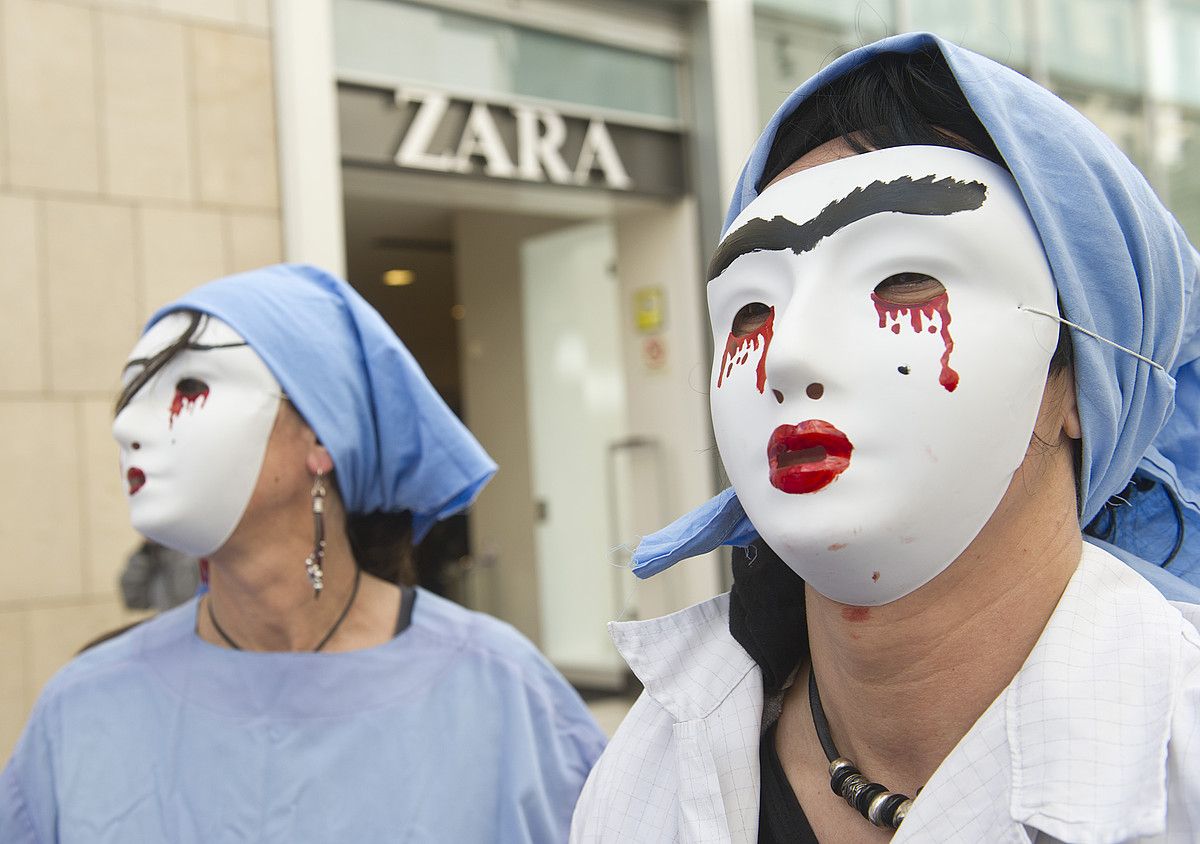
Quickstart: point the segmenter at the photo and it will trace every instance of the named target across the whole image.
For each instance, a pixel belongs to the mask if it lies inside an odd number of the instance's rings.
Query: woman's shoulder
[[[573,817],[571,842],[600,841],[655,842],[676,840],[682,804],[691,811],[698,778],[706,781],[700,791],[717,782],[725,804],[739,807],[726,815],[735,839],[757,819],[757,777],[745,773],[757,770],[758,737],[763,705],[761,672],[727,631],[728,595],[722,595],[668,616],[615,626],[614,637],[646,688],[626,716],[587,781]]]
[[[458,651],[460,659],[472,665],[475,671],[486,672],[494,677],[509,677],[541,692],[557,695],[568,694],[577,700],[577,695],[562,676],[530,640],[512,625],[485,613],[469,609],[423,589],[419,589],[413,612],[412,627],[426,641],[437,641]]]
[[[653,842],[674,840],[679,796],[679,775],[674,734],[675,718],[647,693],[643,692],[620,725],[587,779],[572,817],[571,842],[608,840],[631,842]]]
[[[1177,610],[1182,618],[1180,627],[1181,645],[1180,674],[1182,679],[1179,688],[1185,703],[1175,708],[1176,720],[1192,727],[1198,740],[1200,740],[1200,604],[1176,601],[1170,601],[1170,606]],[[1196,767],[1196,773],[1200,778],[1200,767]]]
[[[59,744],[63,736],[69,734],[87,734],[103,725],[117,722],[144,725],[148,714],[162,698],[161,687],[156,681],[150,664],[153,655],[181,639],[180,629],[188,632],[194,606],[184,605],[149,619],[82,651],[53,675],[41,690],[11,760],[14,769],[27,765],[42,765],[50,748]],[[169,660],[171,653],[162,653]]]
[[[1080,568],[1055,611],[1043,639],[1052,638],[1049,633],[1056,632],[1070,650],[1089,653],[1093,658],[1102,658],[1106,647],[1139,654],[1122,669],[1127,674],[1144,669],[1157,678],[1165,669],[1176,690],[1183,691],[1191,678],[1200,686],[1200,604],[1171,598],[1141,571],[1097,544],[1084,542]],[[1103,669],[1113,669],[1112,659],[1103,658]]]
[[[570,737],[586,760],[585,773],[605,745],[604,736],[578,693],[532,642],[511,625],[487,614],[469,609],[427,591],[419,589],[413,612],[412,628],[427,641],[438,640],[453,647],[458,653],[454,662],[472,678],[479,695],[493,695],[512,701],[520,699],[529,710],[538,714],[534,721],[544,719],[562,735]]]
[[[56,698],[82,685],[107,682],[112,677],[117,682],[145,668],[147,655],[178,644],[192,631],[195,612],[195,598],[179,606],[126,627],[89,643],[49,680],[42,693],[42,698]]]
[[[412,627],[421,631],[424,636],[456,645],[473,654],[478,658],[523,663],[540,664],[545,662],[545,658],[529,640],[512,625],[485,613],[470,609],[419,587],[413,610]]]

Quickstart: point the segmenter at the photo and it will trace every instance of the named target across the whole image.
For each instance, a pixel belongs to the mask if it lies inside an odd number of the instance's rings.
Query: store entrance
[[[556,664],[572,670],[578,679],[589,674],[594,685],[621,668],[608,638],[595,635],[620,608],[622,577],[613,564],[621,559],[613,551],[622,541],[614,532],[618,506],[613,462],[628,433],[627,397],[619,331],[619,302],[614,231],[609,220],[576,224],[523,240],[520,251],[525,378],[529,413],[529,443],[541,633],[547,656]]]
[[[611,446],[625,437],[626,415],[614,233],[611,220],[494,213],[398,202],[379,197],[346,196],[348,277],[409,347],[439,393],[472,430],[501,466],[498,474],[469,515],[448,520],[433,531],[416,554],[421,585],[466,605],[498,615],[533,637],[557,666],[583,685],[606,686],[623,683],[623,668],[605,632],[605,623],[620,613],[622,570],[610,564],[614,519],[609,467]]]
[[[677,375],[702,357],[692,265],[683,260],[677,280],[672,262],[694,247],[694,223],[688,204],[616,203],[605,195],[374,172],[344,168],[348,278],[396,330],[450,406],[460,415],[501,468],[468,515],[441,526],[418,552],[423,585],[511,623],[533,640],[568,678],[584,688],[621,688],[627,671],[608,638],[605,622],[670,610],[717,592],[720,584],[711,565],[637,586],[627,567],[631,545],[712,490],[704,398]],[[642,334],[632,306],[648,290],[658,297],[652,332]],[[673,283],[677,288],[674,334],[662,329],[664,300]]]

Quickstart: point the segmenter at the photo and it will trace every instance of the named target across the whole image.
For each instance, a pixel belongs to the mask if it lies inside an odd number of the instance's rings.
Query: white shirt
[[[1081,563],[1024,666],[930,778],[893,841],[902,842],[1198,842],[1200,831],[1200,606],[1168,602],[1143,578],[1107,552],[1085,543]],[[760,670],[728,632],[728,594],[671,615],[647,621],[610,624],[610,635],[645,689],[589,777],[574,814],[571,842],[756,842],[759,811],[759,737],[763,700]]]

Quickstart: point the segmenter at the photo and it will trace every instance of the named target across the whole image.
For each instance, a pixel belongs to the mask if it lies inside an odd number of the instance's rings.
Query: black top
[[[411,586],[401,585],[401,599],[394,636],[397,636],[406,630],[411,624],[412,614],[417,595],[416,589]]]
[[[733,560],[734,585],[731,592],[729,625],[731,634],[762,669],[764,692],[764,731],[760,739],[759,755],[761,779],[758,843],[763,844],[819,844],[782,768],[775,745],[777,717],[784,687],[797,668],[808,656],[808,641],[804,602],[804,582],[760,539],[748,554],[735,549]]]
[[[736,548],[733,555],[733,582],[729,607],[729,627],[731,634],[761,668],[765,694],[769,696],[781,691],[798,666],[808,658],[808,640],[805,607],[805,582],[763,542],[759,540],[745,553]]]
[[[820,844],[798,801],[781,765],[775,744],[777,722],[770,726],[760,739],[760,759],[761,783],[758,843],[763,844]]]

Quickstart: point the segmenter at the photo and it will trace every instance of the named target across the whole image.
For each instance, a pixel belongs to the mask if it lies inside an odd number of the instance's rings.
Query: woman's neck
[[[913,796],[1017,673],[1042,632],[1080,560],[1081,541],[1071,485],[1050,485],[1009,495],[969,548],[942,574],[909,596],[879,607],[848,607],[806,589],[806,604],[812,669],[816,671],[820,696],[838,754],[852,760],[868,778]],[[790,755],[794,764],[825,764],[811,716],[806,683],[796,682],[786,696],[780,732],[780,757]]]
[[[921,786],[1015,675],[1036,643],[1079,560],[1080,544],[1063,541],[1057,549],[1011,548],[1006,560],[992,554],[954,572],[948,579],[967,579],[967,570],[991,564],[1003,567],[1013,579],[1002,581],[984,576],[971,577],[951,595],[924,595],[878,608],[849,608],[806,589],[811,660],[819,682],[820,694],[838,750],[874,779],[891,773],[915,788]],[[1064,552],[1058,561],[1046,559],[1055,549]]]
[[[227,637],[243,650],[266,651],[312,651],[332,629],[333,634],[321,650],[328,651],[351,650],[381,644],[393,635],[400,597],[396,586],[364,573],[356,589],[357,567],[340,518],[327,520],[323,586],[318,600],[305,571],[305,558],[312,552],[312,538],[304,538],[296,530],[272,532],[274,537],[237,537],[209,558],[209,593],[198,615],[197,628],[201,637],[212,643],[230,647]],[[213,617],[225,636],[217,630]]]

